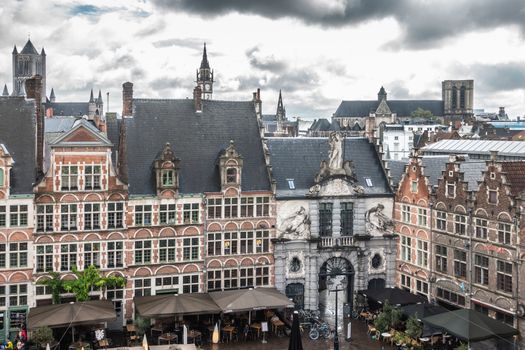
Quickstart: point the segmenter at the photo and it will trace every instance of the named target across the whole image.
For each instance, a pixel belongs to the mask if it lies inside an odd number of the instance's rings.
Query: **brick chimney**
[[[133,114],[133,83],[129,82],[125,82],[123,85],[123,105],[122,116],[125,117],[132,116]]]
[[[256,92],[253,93],[253,99],[255,110],[257,117],[262,118],[262,102],[260,96],[260,88],[258,88]]]
[[[44,118],[41,101],[42,101],[42,76],[36,75],[26,80],[25,85],[26,95],[28,99],[35,99],[36,134],[36,173],[38,179],[43,175],[44,171],[44,163],[43,165],[44,157]]]
[[[202,91],[200,87],[201,86],[196,86],[193,91],[193,95],[195,111],[197,113],[202,113]]]

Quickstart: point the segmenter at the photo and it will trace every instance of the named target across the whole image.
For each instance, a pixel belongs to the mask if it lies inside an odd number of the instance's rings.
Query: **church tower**
[[[46,96],[46,54],[43,47],[40,54],[39,54],[30,40],[29,38],[27,42],[19,54],[15,45],[12,55],[13,90],[12,94],[15,96],[25,96],[25,81],[29,78],[37,74],[42,76],[42,102],[45,102]]]
[[[276,113],[277,129],[280,132],[282,132],[284,128],[283,127],[284,122],[287,120],[286,117],[286,111],[283,104],[281,90],[279,91],[279,95]]]
[[[206,44],[204,43],[203,55],[200,67],[197,71],[197,76],[196,81],[202,92],[202,99],[212,99],[213,87],[213,70],[211,70],[207,57]]]

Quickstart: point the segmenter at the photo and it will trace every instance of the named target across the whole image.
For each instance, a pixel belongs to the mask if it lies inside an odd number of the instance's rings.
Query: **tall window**
[[[53,245],[37,245],[36,250],[36,272],[48,272],[53,271]]]
[[[488,203],[493,204],[497,204],[498,202],[498,192],[497,190],[493,190],[489,189],[488,192]]]
[[[100,204],[98,203],[87,203],[85,204],[84,205],[84,227],[86,230],[90,230],[99,229],[100,227]]]
[[[107,242],[107,252],[108,260],[107,264],[108,268],[114,268],[123,267],[123,242],[121,241],[111,241]]]
[[[405,223],[411,223],[411,217],[410,206],[406,205],[402,205],[402,221]]]
[[[416,291],[420,294],[424,296],[428,295],[429,287],[428,283],[420,280],[416,279]]]
[[[6,227],[7,223],[6,216],[6,206],[4,205],[0,205],[0,228],[5,227]]]
[[[349,202],[345,203],[341,203],[341,214],[340,212],[341,220],[341,235],[352,235],[353,233],[353,203]]]
[[[253,231],[243,231],[241,232],[240,233],[240,253],[243,254],[252,254],[253,252]]]
[[[4,169],[1,169],[0,167],[0,187],[3,187],[4,185]]]
[[[253,279],[254,269],[251,267],[246,268],[242,267],[240,269],[240,288],[242,288],[253,287],[254,283]]]
[[[454,273],[456,277],[465,278],[466,278],[467,272],[467,263],[466,265],[467,259],[467,253],[464,251],[456,249],[454,249]]]
[[[160,224],[175,224],[176,222],[176,204],[161,204],[160,207]]]
[[[37,228],[37,232],[53,232],[53,204],[47,204],[45,205],[36,205]]]
[[[256,250],[255,253],[265,253],[269,252],[269,241],[270,243],[269,235],[269,231],[265,230],[258,230],[260,231],[256,231],[256,239],[255,246]]]
[[[241,217],[253,217],[254,215],[254,198],[252,197],[242,197],[241,200]]]
[[[28,304],[28,291],[27,284],[11,284],[13,285],[9,285],[9,298],[10,306],[23,306]]]
[[[28,244],[24,242],[14,242],[9,244],[9,252],[10,268],[20,268],[28,266]]]
[[[444,231],[448,230],[447,229],[446,225],[447,223],[447,213],[445,212],[440,211],[436,211],[436,229]]]
[[[60,248],[61,248],[60,258],[61,260],[61,271],[71,271],[73,266],[77,266],[77,245],[75,244],[61,244]]]
[[[418,208],[418,225],[426,227],[427,225],[427,209],[422,208]]]
[[[151,262],[152,250],[152,242],[149,240],[146,240],[142,241],[135,241],[134,247],[135,259],[135,264],[150,264]]]
[[[332,203],[319,203],[319,232],[320,236],[325,237],[332,236]]]
[[[151,279],[147,278],[145,279],[135,279],[134,282],[134,296],[137,297],[143,296],[147,296],[151,295]]]
[[[78,166],[74,165],[61,165],[61,191],[69,191],[78,190]]]
[[[92,242],[88,243],[84,243],[84,268],[88,268],[90,265],[94,265],[95,267],[100,268],[100,243],[96,242],[90,243]]]
[[[163,239],[159,240],[159,260],[161,263],[174,262],[176,261],[176,239],[171,238],[173,239]]]
[[[508,262],[499,260],[497,262],[497,289],[503,291],[507,293],[512,293],[512,264]]]
[[[447,246],[437,245],[435,246],[436,264],[436,270],[440,272],[447,272]]]
[[[123,224],[124,204],[121,202],[111,202],[109,203],[108,204],[108,228],[123,228]]]
[[[489,258],[481,255],[476,254],[475,257],[474,263],[475,263],[474,269],[475,275],[475,283],[486,285],[488,285],[489,281]]]
[[[239,278],[238,270],[235,268],[231,269],[225,269],[223,270],[224,278],[224,289],[234,289],[238,288],[238,276]]]
[[[457,91],[457,87],[453,85],[452,90],[451,103],[451,107],[452,109],[456,109],[458,105]]]
[[[207,255],[210,256],[215,256],[222,255],[222,235],[219,231],[215,233],[208,233],[207,238]]]
[[[27,226],[28,224],[28,206],[26,205],[10,205],[10,226],[12,227],[16,227]]]
[[[226,171],[226,182],[229,184],[233,184],[237,183],[237,169],[235,168],[227,168]]]
[[[170,187],[174,185],[174,170],[170,169],[163,169],[162,171],[161,169],[162,186],[165,187]]]
[[[270,205],[269,202],[270,198],[268,197],[256,197],[256,216],[259,217],[266,217],[270,215],[269,212]]]
[[[460,108],[463,109],[465,108],[466,104],[466,90],[465,86],[461,86],[460,91]]]
[[[183,205],[183,220],[184,224],[191,224],[198,223],[199,221],[199,203],[187,203]]]
[[[455,234],[461,235],[465,235],[466,231],[466,216],[457,214],[454,215],[455,225]]]
[[[401,274],[400,279],[401,284],[402,288],[408,291],[411,291],[411,277],[407,275]]]
[[[475,227],[476,237],[482,239],[487,239],[487,220],[479,218],[476,218],[475,223]]]
[[[417,243],[417,252],[416,250],[417,256],[417,265],[424,267],[428,267],[428,243],[427,241],[419,240],[418,238]]]
[[[403,236],[401,236],[401,260],[407,261],[410,262],[411,260],[411,237]]]
[[[208,219],[218,219],[222,218],[222,199],[220,198],[209,198],[208,200],[207,198],[207,203]]]
[[[511,225],[507,223],[498,223],[498,242],[503,244],[507,244],[507,245],[511,244]]]
[[[61,207],[61,230],[63,231],[67,231],[76,230],[77,228],[77,205],[75,204],[62,204]]]
[[[238,254],[238,233],[236,232],[225,232],[224,235],[224,255],[229,255]]]
[[[184,238],[183,241],[183,260],[188,261],[199,260],[199,250],[200,246],[198,237],[193,237],[191,238]]]
[[[413,193],[417,193],[418,191],[418,181],[414,181],[414,179],[411,183],[411,192]]]
[[[150,205],[135,205],[135,225],[138,226],[148,226],[152,225],[152,206]]]
[[[446,300],[449,302],[463,306],[465,305],[466,301],[464,296],[450,291],[442,288],[437,288],[437,292],[436,294],[438,298]]]
[[[85,190],[100,190],[101,188],[101,166],[99,165],[88,165],[86,166],[85,167]]]
[[[208,270],[207,275],[207,279],[208,285],[207,290],[208,292],[220,290],[222,289],[222,271],[220,270]]]
[[[447,182],[446,185],[446,197],[451,198],[455,198],[456,196],[456,187],[455,183],[451,183]]]
[[[6,268],[7,266],[7,245],[4,243],[0,243],[0,268]]]
[[[182,279],[183,287],[183,293],[198,293],[199,291],[199,275],[194,274],[196,275],[184,275]]]
[[[255,281],[255,285],[258,286],[268,286],[270,278],[269,273],[269,267],[267,266],[263,266],[261,267],[256,267],[256,271],[255,276],[256,276]]]
[[[227,218],[236,218],[238,215],[238,199],[236,198],[225,198],[224,201],[224,217]]]

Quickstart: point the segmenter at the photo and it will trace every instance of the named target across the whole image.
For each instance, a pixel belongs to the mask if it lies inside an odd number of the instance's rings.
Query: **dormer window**
[[[85,168],[85,190],[100,190],[101,188],[101,166],[99,165],[87,165]]]
[[[78,190],[78,165],[61,165],[61,191],[69,191]]]
[[[229,184],[236,184],[237,182],[237,169],[235,168],[227,168],[226,171],[226,182]]]
[[[163,169],[161,172],[162,182],[162,186],[165,187],[169,187],[173,186],[174,182],[174,171],[171,169]]]

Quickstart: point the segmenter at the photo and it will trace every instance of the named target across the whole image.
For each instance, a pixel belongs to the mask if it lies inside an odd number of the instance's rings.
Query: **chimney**
[[[26,96],[29,99],[35,99],[36,133],[36,173],[38,179],[43,175],[44,163],[43,165],[44,157],[44,118],[41,101],[42,101],[42,76],[36,75],[26,80],[25,84]]]
[[[256,92],[255,94],[254,92],[254,99],[256,115],[261,118],[262,118],[262,104],[260,92],[260,88],[258,88]]]
[[[492,161],[496,161],[498,156],[498,151],[494,150],[491,150],[490,153],[490,160]]]
[[[129,117],[133,115],[133,83],[129,82],[125,82],[123,85],[123,104],[122,117]]]
[[[197,113],[202,113],[202,106],[203,108],[202,101],[202,91],[200,87],[201,86],[196,86],[193,91],[193,95],[195,111]]]
[[[121,181],[128,184],[127,161],[127,148],[126,144],[127,140],[126,125],[126,118],[122,118],[119,129],[119,139],[117,159],[117,163],[118,175]]]

